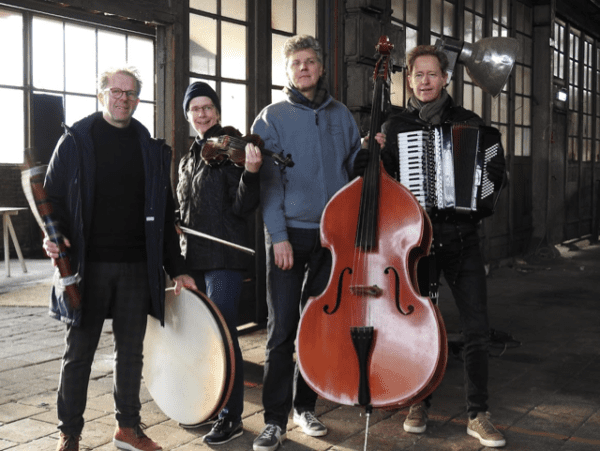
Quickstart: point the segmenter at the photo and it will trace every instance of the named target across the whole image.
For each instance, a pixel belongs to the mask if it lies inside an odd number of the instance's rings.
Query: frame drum
[[[161,328],[160,321],[149,315],[144,344],[144,358],[143,375],[146,386],[158,406],[167,416],[183,425],[197,425],[217,416],[229,399],[233,385],[235,370],[235,359],[232,340],[224,319],[215,304],[202,293],[183,288],[179,296],[175,296],[173,288],[168,288],[166,292],[165,307],[165,325]]]

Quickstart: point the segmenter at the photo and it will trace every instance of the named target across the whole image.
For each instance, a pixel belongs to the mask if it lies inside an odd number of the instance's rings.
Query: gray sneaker
[[[427,412],[427,408],[424,402],[420,402],[411,406],[408,414],[404,422],[403,427],[406,432],[415,433],[419,434],[425,432],[427,424],[428,415]]]
[[[267,424],[257,438],[253,441],[253,451],[275,451],[279,446],[285,440],[286,436],[285,432],[282,433],[281,427],[274,424]]]
[[[506,443],[504,436],[493,426],[490,420],[490,412],[478,412],[477,416],[473,419],[469,419],[467,429],[468,436],[469,435],[479,439],[481,445],[488,447],[503,447]]]
[[[316,437],[326,435],[328,431],[326,426],[315,416],[314,412],[307,411],[300,413],[294,410],[293,420],[295,424],[302,427],[303,432],[307,435]]]

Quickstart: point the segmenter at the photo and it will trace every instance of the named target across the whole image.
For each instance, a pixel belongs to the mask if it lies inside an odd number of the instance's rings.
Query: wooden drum
[[[169,288],[166,292],[165,311],[165,324],[163,328],[156,318],[149,316],[144,344],[144,362],[143,373],[145,384],[158,406],[167,416],[185,426],[198,425],[217,416],[228,401],[233,386],[235,370],[235,359],[232,340],[224,319],[215,304],[203,293],[183,289],[179,296],[175,296],[173,289]]]

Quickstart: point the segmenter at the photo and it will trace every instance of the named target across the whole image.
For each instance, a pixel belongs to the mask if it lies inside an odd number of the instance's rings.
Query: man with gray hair
[[[273,165],[263,165],[261,172],[261,197],[267,244],[267,277],[268,333],[264,374],[263,400],[265,428],[254,442],[253,449],[257,451],[274,451],[285,438],[289,412],[294,407],[294,421],[307,435],[320,436],[327,434],[327,428],[315,416],[316,393],[306,384],[293,360],[294,344],[301,310],[309,296],[317,296],[326,286],[331,272],[331,255],[328,249],[321,247],[319,230],[321,215],[329,199],[350,180],[355,157],[361,145],[358,127],[348,108],[331,97],[324,85],[323,52],[318,42],[311,36],[302,35],[290,38],[285,42],[283,50],[288,84],[284,89],[287,99],[267,106],[255,120],[251,130],[265,141],[265,148],[282,155],[291,154],[296,165],[291,169]]]
[[[114,397],[117,425],[113,440],[118,448],[133,451],[154,451],[163,449],[144,434],[142,429],[140,393],[143,355],[143,344],[148,313],[164,321],[165,281],[163,266],[174,281],[177,295],[183,286],[196,288],[193,279],[185,274],[185,263],[181,254],[174,223],[175,210],[170,178],[171,149],[161,140],[152,139],[146,127],[132,117],[140,100],[141,81],[135,68],[122,68],[106,72],[99,78],[98,97],[103,109],[67,127],[54,152],[46,175],[45,188],[52,205],[57,229],[63,236],[70,255],[71,267],[76,269],[80,279],[78,288],[82,295],[81,308],[72,308],[65,290],[55,285],[51,296],[50,315],[67,324],[65,352],[63,356],[58,390],[57,409],[60,434],[56,451],[78,451],[80,438],[83,427],[89,377],[105,319],[111,317],[115,344]],[[59,247],[46,237],[44,244],[46,254],[55,261],[59,256]]]

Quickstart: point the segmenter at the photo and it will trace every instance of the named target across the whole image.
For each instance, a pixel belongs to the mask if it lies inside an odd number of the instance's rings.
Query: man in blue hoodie
[[[314,415],[317,396],[307,385],[293,362],[294,345],[301,309],[308,297],[317,295],[325,289],[331,270],[331,255],[329,250],[321,247],[319,230],[321,215],[329,199],[350,180],[355,157],[361,146],[358,127],[348,108],[330,96],[323,82],[323,54],[320,45],[313,37],[302,35],[288,39],[283,48],[288,84],[284,89],[288,99],[270,105],[260,112],[251,130],[265,141],[265,148],[282,155],[290,154],[295,164],[292,169],[266,163],[261,170],[261,198],[267,243],[267,274],[268,332],[264,378],[263,398],[265,427],[254,443],[254,451],[274,451],[284,439],[289,412],[294,407],[294,420],[308,436],[321,436],[327,434],[327,429]]]

